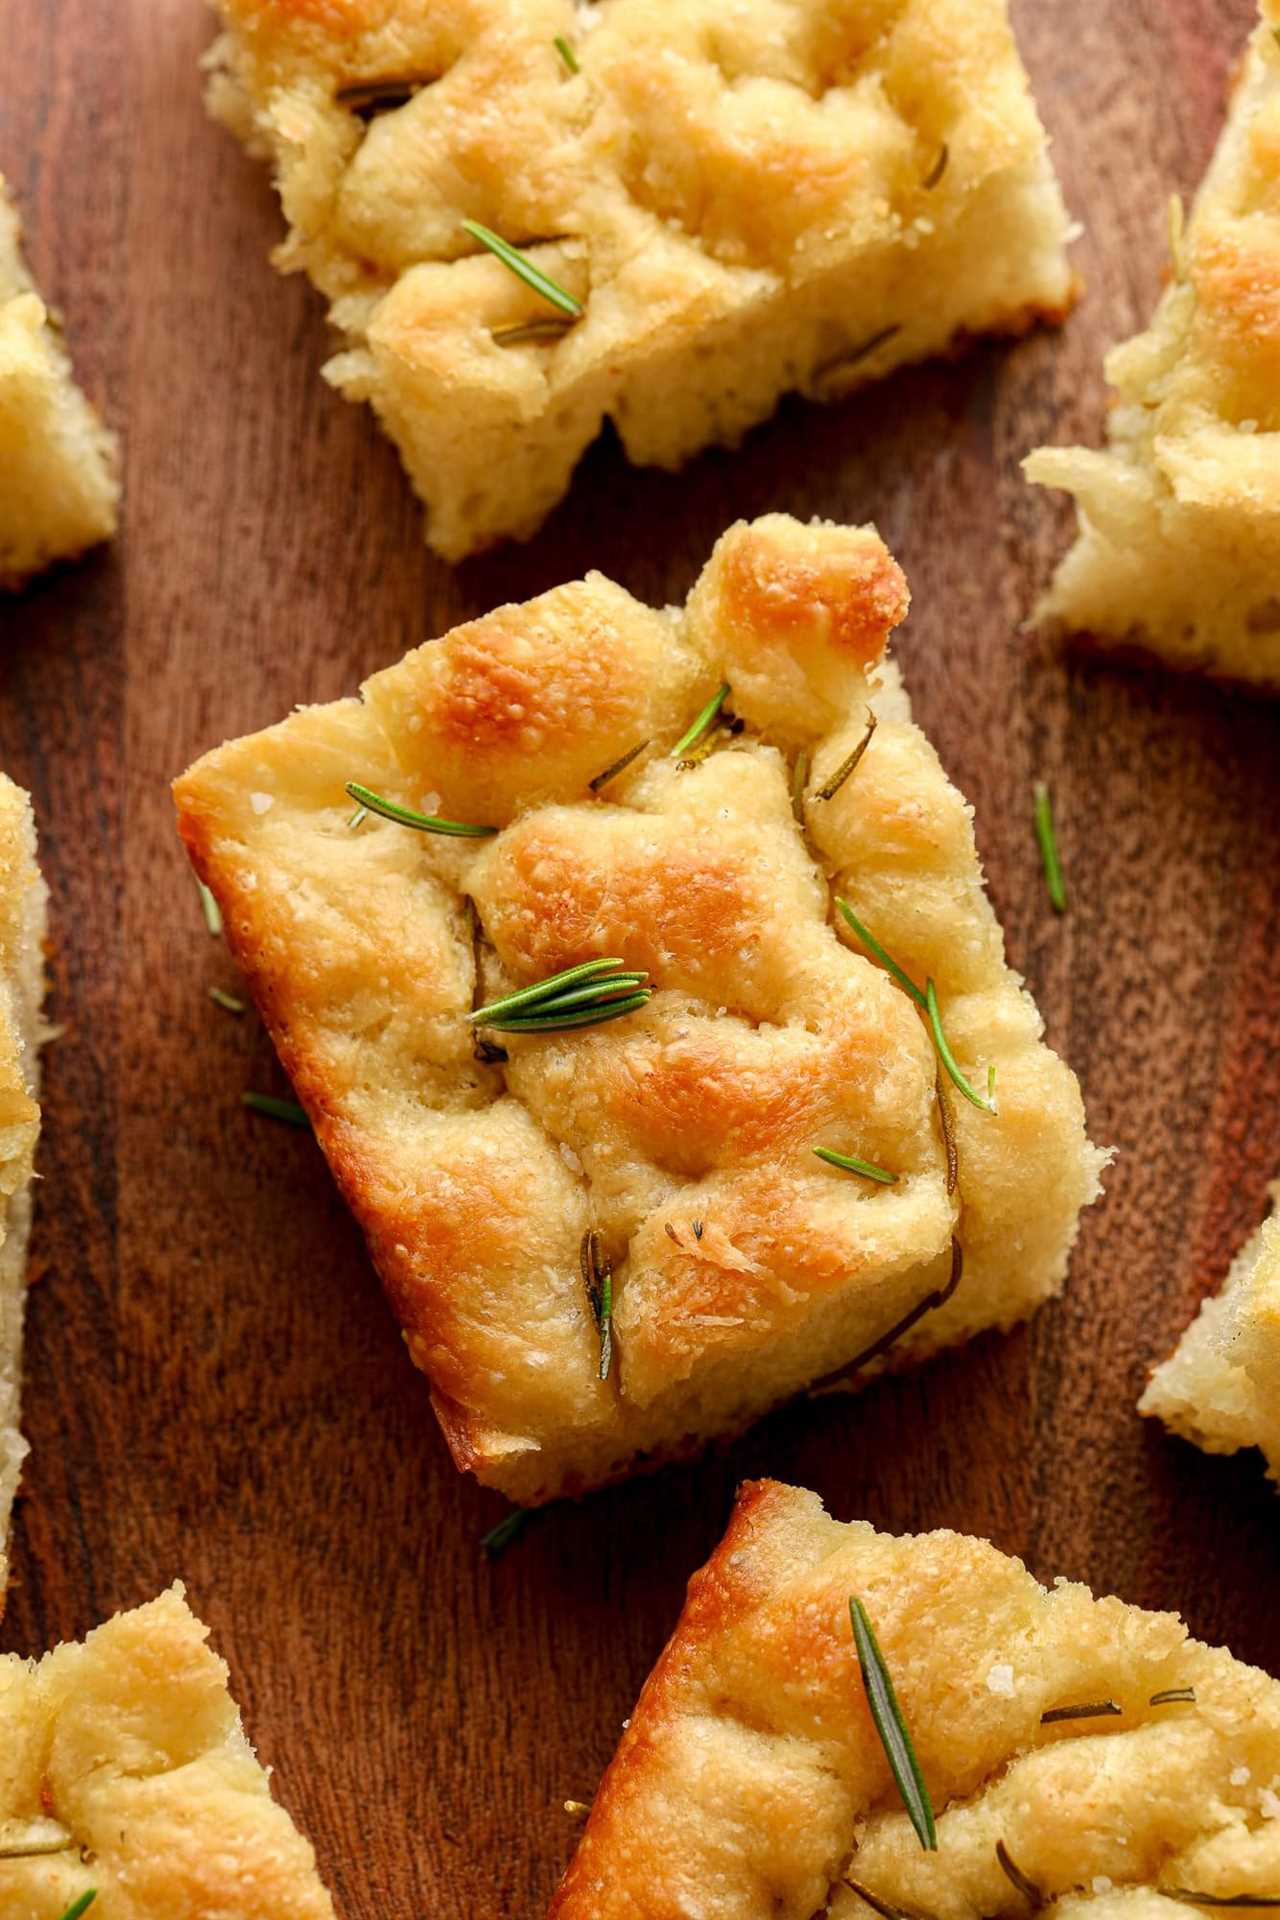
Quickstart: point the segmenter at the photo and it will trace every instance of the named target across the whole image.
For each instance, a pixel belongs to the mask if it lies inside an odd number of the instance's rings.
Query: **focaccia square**
[[[56,560],[72,557],[115,533],[119,493],[115,441],[75,382],[58,324],[36,292],[21,256],[19,218],[0,176],[0,587],[12,588]]]
[[[1242,1248],[1218,1294],[1207,1299],[1170,1358],[1155,1369],[1139,1408],[1208,1451],[1222,1454],[1253,1446],[1262,1450],[1270,1477],[1280,1481],[1280,1219],[1273,1215]]]
[[[1080,532],[1038,608],[1038,618],[1052,628],[1085,632],[1105,642],[1129,644],[1178,664],[1280,689],[1280,0],[1263,0],[1262,17],[1242,62],[1226,126],[1183,233],[1177,209],[1171,278],[1147,332],[1113,349],[1106,361],[1106,378],[1115,391],[1106,451],[1042,447],[1024,462],[1029,479],[1076,495]]]
[[[0,1912],[21,1920],[57,1920],[92,1890],[92,1920],[334,1920],[333,1904],[318,1878],[312,1849],[271,1795],[267,1775],[254,1756],[229,1693],[227,1665],[207,1646],[207,1629],[190,1613],[180,1583],[148,1604],[114,1617],[79,1643],[65,1643],[37,1662],[0,1656]]]
[[[1020,331],[1036,319],[1060,320],[1074,298],[1066,213],[1002,0],[619,0],[577,8],[568,0],[214,0],[226,30],[211,52],[210,110],[273,168],[289,230],[275,262],[311,276],[345,345],[325,373],[345,396],[372,404],[428,510],[427,540],[452,561],[505,537],[528,537],[565,492],[580,455],[610,420],[634,463],[673,468],[710,443],[734,443],[790,390],[826,399],[981,333]],[[462,227],[468,219],[518,246],[582,311],[568,314],[527,286]]]
[[[36,864],[36,835],[29,797],[8,778],[0,774],[0,1615],[4,1609],[8,1572],[6,1551],[10,1516],[26,1448],[19,1431],[22,1337],[34,1157],[40,1125],[38,1095],[38,1048],[43,1035],[40,1012],[44,991],[44,941],[48,892]]]
[[[639,1696],[549,1920],[900,1920],[1024,1920],[1037,1910],[1069,1920],[1185,1920],[1189,1911],[1276,1901],[1280,1875],[1280,1682],[1189,1636],[1176,1614],[1146,1612],[1063,1581],[1047,1588],[987,1542],[944,1531],[899,1538],[828,1518],[816,1494],[768,1481],[743,1488],[723,1542],[691,1583],[681,1621]],[[849,1614],[853,1597],[865,1606],[914,1747],[936,1822],[936,1851],[924,1850],[895,1785],[861,1679]]]
[[[648,1459],[685,1452],[855,1360],[899,1362],[1023,1316],[1060,1286],[1081,1207],[1096,1195],[1102,1155],[1088,1144],[1076,1078],[1042,1042],[1039,1014],[1006,963],[964,804],[916,725],[884,644],[907,607],[905,579],[874,531],[768,517],[724,535],[683,610],[654,613],[598,574],[459,627],[367,681],[360,697],[313,709],[210,753],[175,784],[181,832],[343,1192],[358,1217],[458,1463],[525,1503],[587,1488]],[[492,997],[604,956],[649,974],[653,998],[628,1015],[577,1030],[507,1034],[469,1021]],[[935,980],[947,1039],[980,1099],[994,1065],[997,1112],[980,1111],[940,1076],[930,1032],[907,991],[832,924],[839,894],[918,987]],[[495,830],[490,838],[456,839],[372,818],[352,828],[348,780],[430,815]],[[583,1277],[594,1231],[614,1281],[607,1365]],[[729,703],[690,753],[672,750],[725,682]],[[862,1158],[890,1178],[879,1182],[819,1161],[817,1147]],[[880,721],[853,772],[838,774],[866,733],[868,706]]]

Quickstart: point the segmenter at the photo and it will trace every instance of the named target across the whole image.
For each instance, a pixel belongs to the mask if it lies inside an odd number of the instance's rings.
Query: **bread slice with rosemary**
[[[1175,1920],[1190,1907],[1274,1906],[1280,1895],[1280,1682],[1190,1637],[1176,1614],[1147,1612],[1062,1580],[1048,1587],[986,1541],[944,1531],[900,1538],[829,1518],[815,1493],[764,1480],[742,1488],[724,1540],[690,1584],[683,1613],[628,1721],[548,1920],[615,1920],[697,1914],[701,1920],[900,1920],[1021,1920],[1039,1908],[1078,1920]]]
[[[1071,491],[1078,506],[1079,534],[1037,610],[1041,623],[1157,654],[1172,664],[1280,688],[1280,0],[1263,0],[1262,16],[1241,64],[1227,123],[1184,232],[1180,204],[1174,207],[1172,275],[1147,332],[1113,349],[1106,360],[1106,376],[1116,394],[1105,451],[1042,447],[1024,463],[1031,481]]]
[[[210,111],[274,169],[289,230],[275,262],[311,276],[344,343],[325,375],[346,397],[371,403],[427,508],[427,540],[450,561],[504,538],[528,537],[565,492],[581,454],[609,420],[633,463],[673,468],[710,443],[734,443],[790,390],[828,399],[979,334],[1020,332],[1039,318],[1058,322],[1075,299],[1066,214],[1003,0],[747,0],[726,15],[722,0],[611,0],[609,7],[579,8],[565,0],[346,0],[338,7],[299,7],[294,0],[214,0],[226,29],[211,52]]]
[[[56,560],[74,556],[115,533],[119,493],[115,441],[75,382],[58,321],[38,296],[21,256],[18,214],[0,176],[0,588],[14,588]]]
[[[0,1658],[0,1912],[27,1920],[54,1920],[92,1908],[93,1920],[331,1920],[334,1907],[317,1874],[313,1850],[271,1795],[267,1774],[254,1755],[228,1690],[228,1667],[207,1645],[208,1631],[192,1613],[178,1584],[149,1603],[111,1618],[80,1643],[65,1643],[38,1661]]]
[[[1025,1315],[1060,1287],[1081,1208],[1096,1196],[1103,1155],[1088,1143],[1077,1080],[1046,1045],[985,893],[968,809],[917,726],[884,645],[907,606],[906,582],[876,532],[773,516],[735,526],[721,539],[682,611],[653,612],[598,574],[459,627],[367,681],[362,696],[315,708],[209,753],[175,784],[181,832],[338,1181],[361,1224],[458,1463],[523,1503],[584,1490],[647,1460],[685,1453],[834,1373],[841,1385]]]
[[[1233,1264],[1219,1294],[1208,1297],[1172,1355],[1154,1371],[1139,1408],[1208,1451],[1221,1454],[1254,1447],[1262,1450],[1270,1476],[1280,1482],[1280,1219],[1273,1214],[1247,1243]]]
[[[32,1207],[31,1185],[40,1120],[38,1101],[38,1051],[41,1040],[47,890],[36,863],[36,835],[29,797],[8,778],[0,774],[0,1614],[3,1610],[8,1578],[7,1545],[10,1517],[26,1449],[19,1427],[23,1317],[26,1288],[26,1254]]]

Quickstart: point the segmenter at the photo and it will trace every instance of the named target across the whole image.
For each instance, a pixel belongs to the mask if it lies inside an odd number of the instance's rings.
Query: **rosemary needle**
[[[580,65],[572,46],[564,36],[556,35],[553,41],[555,47],[566,67],[571,74],[577,74],[580,70]]]
[[[984,1098],[970,1084],[955,1060],[943,1031],[935,984],[930,977],[926,983],[926,1007],[938,1056],[956,1087],[973,1105],[989,1113],[995,1113],[994,1101],[990,1096],[993,1085],[993,1068],[988,1069],[988,1097]]]
[[[849,1607],[853,1635],[868,1706],[893,1776],[921,1846],[927,1851],[937,1851],[936,1825],[931,1802],[907,1724],[897,1700],[893,1684],[863,1602],[857,1596],[850,1596]]]
[[[643,753],[650,743],[647,739],[631,748],[588,782],[589,791],[598,792],[622,773]]]
[[[302,1129],[310,1129],[310,1121],[300,1103],[256,1092],[242,1092],[241,1099],[242,1105],[252,1111]]]
[[[243,1014],[246,1009],[246,1005],[244,1001],[217,986],[209,986],[208,995],[211,1001],[224,1010],[237,1015]]]
[[[922,1010],[928,1010],[925,995],[861,922],[846,901],[837,896],[835,903],[842,916],[866,948],[877,958],[899,985],[903,988]]]
[[[831,801],[855,771],[870,744],[878,723],[874,712],[868,708],[866,729],[858,743],[818,793],[817,798],[824,801]]]
[[[504,1518],[482,1536],[480,1542],[481,1549],[489,1559],[496,1559],[518,1538],[532,1517],[529,1509],[516,1507],[512,1509]]]
[[[1036,1911],[1044,1905],[1045,1897],[1041,1888],[1014,1861],[1002,1838],[996,1842],[995,1850],[997,1862],[1013,1886],[1027,1901],[1032,1910]]]
[[[357,803],[357,811],[349,824],[354,827],[359,825],[362,812],[374,813],[396,823],[423,831],[460,837],[491,837],[499,831],[496,827],[453,821],[415,811],[379,795],[360,783],[349,780],[345,790]]]
[[[730,685],[726,682],[721,684],[717,691],[698,714],[690,726],[670,751],[670,757],[678,758],[699,741],[712,725],[730,692]]]
[[[197,880],[202,910],[207,929],[213,937],[221,936],[223,929],[222,915],[217,901],[211,889],[201,880]]]
[[[89,1889],[73,1900],[61,1916],[61,1920],[80,1920],[80,1916],[84,1915],[97,1897],[97,1889]]]
[[[870,1180],[883,1184],[896,1184],[900,1176],[855,1156],[845,1155],[825,1147],[817,1147],[812,1150],[818,1158],[831,1165],[860,1175]]]
[[[1067,911],[1067,898],[1063,873],[1057,846],[1050,795],[1046,782],[1036,781],[1034,788],[1034,828],[1042,859],[1049,898],[1055,911],[1060,914]]]
[[[949,162],[949,145],[944,141],[928,173],[921,183],[924,190],[931,191],[939,184],[945,173]]]
[[[1045,1711],[1041,1716],[1041,1724],[1045,1725],[1059,1722],[1096,1717],[1109,1717],[1121,1715],[1122,1709],[1118,1703],[1110,1700],[1064,1706]]]
[[[1184,1703],[1194,1703],[1196,1699],[1195,1689],[1191,1687],[1174,1687],[1157,1692],[1150,1697],[1148,1704],[1153,1707],[1177,1702]]]
[[[598,1377],[602,1381],[608,1380],[612,1361],[612,1316],[613,1304],[612,1271],[603,1260],[600,1234],[596,1228],[587,1228],[580,1243],[580,1266],[586,1294],[596,1325],[600,1342]]]
[[[560,311],[577,319],[583,312],[582,303],[533,264],[526,255],[482,223],[466,218],[461,223],[463,230],[489,250],[497,259],[528,286]]]

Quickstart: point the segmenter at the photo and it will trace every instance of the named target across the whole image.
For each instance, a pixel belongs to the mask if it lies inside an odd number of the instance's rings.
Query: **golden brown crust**
[[[332,1920],[334,1908],[316,1873],[313,1850],[271,1796],[266,1774],[255,1758],[227,1689],[227,1666],[207,1647],[207,1632],[186,1605],[179,1585],[147,1605],[115,1617],[79,1643],[66,1643],[36,1663],[0,1656],[0,1820],[7,1841],[0,1862],[0,1910],[30,1920],[55,1920],[90,1889],[100,1920]],[[23,1856],[23,1837],[44,1850]]]
[[[278,264],[310,273],[347,345],[325,371],[341,392],[374,405],[429,509],[428,538],[449,559],[533,530],[566,488],[579,456],[609,418],[634,461],[673,467],[710,441],[733,443],[793,388],[825,399],[979,333],[1012,331],[1067,309],[1075,292],[1065,255],[1067,221],[1002,0],[875,0],[854,10],[823,0],[748,0],[727,28],[721,0],[618,0],[606,9],[577,9],[567,0],[373,0],[366,6],[271,0],[217,0],[226,30],[211,56],[210,111],[274,166],[289,230]],[[585,309],[573,326],[466,236],[462,220],[475,219],[525,248]],[[575,71],[556,50],[557,37],[573,46]]]
[[[965,1284],[892,1351],[890,1365],[1026,1313],[1060,1285],[1079,1210],[1096,1192],[1101,1156],[1087,1143],[1075,1078],[1040,1042],[1037,1014],[1009,969],[981,880],[968,812],[917,728],[883,649],[887,623],[906,608],[906,583],[875,533],[771,517],[726,533],[681,614],[655,615],[597,576],[460,628],[371,679],[362,699],[314,709],[209,755],[176,784],[180,829],[346,1198],[357,1215],[458,1463],[524,1501],[579,1490],[738,1427],[864,1350],[948,1278],[956,1232],[965,1242]],[[641,1011],[594,1028],[501,1039],[506,1060],[478,1058],[466,1014],[494,993],[604,953],[650,973],[656,992]],[[908,997],[832,925],[832,880],[913,973],[936,978],[951,1041],[971,1077],[998,1065],[999,1113],[956,1113],[960,1185],[949,1191],[928,1032]],[[408,805],[501,830],[488,839],[450,840],[374,820],[352,833],[344,782],[354,778]],[[605,1383],[579,1267],[580,1240],[591,1226],[613,1268],[616,1365]],[[735,719],[694,765],[671,755],[690,718],[726,680]],[[881,1186],[821,1164],[815,1146],[857,1154],[897,1176]],[[854,777],[820,797],[864,730],[870,702],[880,722]],[[646,749],[596,793],[590,783],[626,750]],[[797,823],[794,755],[812,756]]]
[[[743,1488],[723,1542],[691,1583],[685,1609],[630,1718],[548,1920],[797,1920],[871,1920],[855,1883],[892,1911],[958,1920],[1020,1920],[1028,1906],[997,1860],[998,1841],[1053,1908],[1083,1920],[1168,1920],[1187,1910],[1160,1890],[1183,1887],[1217,1897],[1274,1895],[1280,1863],[1280,1683],[1190,1638],[1175,1615],[1145,1613],[1062,1581],[1048,1590],[986,1542],[943,1532],[899,1539],[828,1519],[814,1494],[764,1481]],[[938,1851],[922,1851],[892,1782],[859,1675],[848,1615],[852,1594],[866,1604],[916,1748],[937,1820]],[[1095,1718],[1043,1720],[1055,1708],[1112,1700],[1120,1711]],[[1159,1700],[1168,1690],[1189,1688],[1195,1700]]]

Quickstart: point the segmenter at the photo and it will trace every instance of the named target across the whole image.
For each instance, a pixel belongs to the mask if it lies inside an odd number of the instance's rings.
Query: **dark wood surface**
[[[267,181],[202,114],[195,66],[211,26],[197,0],[9,0],[0,12],[0,164],[19,193],[41,282],[63,309],[85,379],[126,437],[127,525],[116,548],[0,607],[0,763],[34,793],[53,896],[52,1012],[65,1031],[50,1051],[24,1417],[32,1450],[1,1646],[32,1653],[181,1577],[230,1662],[249,1731],[316,1850],[344,1917],[538,1918],[575,1838],[561,1800],[587,1797],[741,1477],[766,1472],[818,1487],[836,1513],[900,1530],[948,1524],[1144,1605],[1181,1608],[1194,1630],[1280,1672],[1280,1511],[1255,1455],[1209,1460],[1135,1415],[1140,1385],[1257,1220],[1280,1159],[1280,710],[1218,689],[1052,653],[1018,628],[1069,527],[1063,505],[1022,485],[1017,458],[1038,441],[1100,434],[1100,350],[1146,316],[1160,281],[1167,192],[1193,186],[1211,149],[1250,0],[1021,0],[1017,21],[1069,198],[1088,231],[1076,254],[1089,290],[1066,330],[906,374],[832,411],[789,405],[736,456],[712,453],[676,477],[631,472],[604,446],[537,541],[449,572],[421,547],[418,512],[388,444],[317,378],[327,342],[318,300],[266,264],[279,221]],[[166,783],[204,746],[341,692],[427,635],[597,565],[646,598],[680,598],[725,523],[770,508],[877,521],[911,578],[916,604],[899,649],[919,715],[969,798],[1010,950],[1085,1087],[1094,1136],[1121,1149],[1104,1202],[1087,1215],[1066,1298],[1013,1337],[987,1339],[861,1398],[790,1408],[721,1456],[549,1513],[492,1567],[476,1544],[502,1507],[454,1472],[360,1245],[310,1140],[239,1110],[242,1088],[284,1089],[260,1026],[211,1007],[205,988],[235,982],[204,928],[173,829]],[[1028,822],[1033,777],[1051,780],[1073,901],[1064,922],[1050,915]]]

